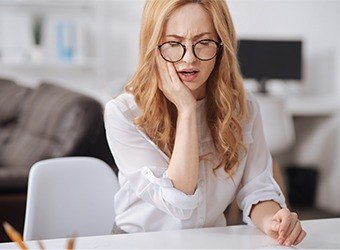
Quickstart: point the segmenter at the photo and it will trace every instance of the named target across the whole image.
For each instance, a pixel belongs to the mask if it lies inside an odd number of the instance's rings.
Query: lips
[[[178,71],[178,74],[180,78],[182,81],[186,81],[188,82],[193,81],[197,78],[199,71],[195,69],[183,69],[185,70]]]

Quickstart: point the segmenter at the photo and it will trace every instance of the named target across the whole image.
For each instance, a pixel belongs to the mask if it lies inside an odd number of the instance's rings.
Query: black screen
[[[242,74],[244,78],[251,78],[259,80],[270,79],[299,80],[303,77],[301,76],[302,60],[302,41],[284,41],[262,40],[239,40],[238,57]]]

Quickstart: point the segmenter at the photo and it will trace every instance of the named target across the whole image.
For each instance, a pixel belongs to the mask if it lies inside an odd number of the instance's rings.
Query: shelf
[[[53,8],[51,9],[60,8],[69,8],[82,9],[86,9],[93,8],[93,1],[85,0],[75,0],[71,1],[67,0],[57,0],[59,1],[51,0],[1,0],[0,2],[0,6],[14,7],[27,8]]]
[[[91,60],[87,60],[86,62],[60,62],[56,61],[34,62],[1,62],[0,60],[0,67],[6,68],[19,69],[39,69],[43,70],[50,69],[60,70],[71,69],[87,69],[87,70],[96,68],[95,67],[95,63],[91,62]]]
[[[80,90],[86,86],[95,90],[87,91],[95,96],[98,90],[106,88],[107,79],[112,68],[108,62],[109,50],[108,32],[110,31],[108,23],[110,13],[111,0],[0,0],[0,74],[17,78],[32,85],[43,79],[61,83]],[[38,18],[42,18],[41,48],[34,47],[33,26]]]

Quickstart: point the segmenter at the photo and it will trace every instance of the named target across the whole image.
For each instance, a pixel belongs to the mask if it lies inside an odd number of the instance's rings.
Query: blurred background
[[[320,218],[340,216],[340,197],[337,193],[340,189],[340,111],[340,0],[227,0],[242,49],[239,54],[241,70],[245,78],[246,87],[255,92],[260,104],[267,143],[282,175],[290,205],[294,210],[298,210],[302,218]],[[44,81],[51,81],[61,86],[90,96],[104,104],[122,91],[124,85],[136,69],[138,58],[138,47],[140,20],[145,0],[0,0],[0,78],[11,79],[21,85],[34,88]],[[0,214],[10,211],[12,218],[18,218],[18,228],[22,222],[24,207],[23,192],[16,197],[1,191],[0,204]],[[261,69],[252,69],[253,64],[264,65],[268,65]],[[265,92],[261,91],[260,82],[265,83]],[[251,54],[261,49],[264,51],[257,55]]]

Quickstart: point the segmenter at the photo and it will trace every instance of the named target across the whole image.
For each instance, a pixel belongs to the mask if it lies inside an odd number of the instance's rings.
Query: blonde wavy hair
[[[210,13],[214,26],[221,42],[223,42],[223,47],[217,56],[215,66],[207,81],[206,94],[207,120],[218,156],[221,160],[215,169],[222,166],[227,173],[232,173],[237,167],[242,155],[247,151],[243,141],[242,123],[247,117],[247,109],[245,97],[245,93],[236,55],[237,45],[236,35],[230,13],[224,0],[148,0],[144,8],[140,37],[140,47],[139,64],[135,73],[125,88],[126,91],[132,93],[138,106],[143,113],[135,119],[135,124],[145,132],[159,147],[166,154],[170,157],[173,151],[176,129],[177,111],[175,107],[164,95],[158,87],[159,77],[156,63],[155,50],[161,39],[165,24],[171,14],[180,7],[189,3],[197,3]]]

